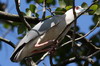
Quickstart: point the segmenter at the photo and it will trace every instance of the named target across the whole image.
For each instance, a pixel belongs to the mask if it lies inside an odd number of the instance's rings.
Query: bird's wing
[[[62,15],[58,15],[54,16],[44,21],[39,23],[28,32],[25,36],[18,44],[16,48],[17,50],[17,47],[21,46],[22,44],[27,43],[33,39],[34,39],[42,35],[51,28],[55,26],[60,22],[59,19],[61,16]]]
[[[60,22],[59,19],[61,15],[58,15],[54,16],[48,19],[43,21],[43,22],[38,23],[35,27],[31,28],[33,29],[29,31],[21,41],[20,41],[15,49],[13,54],[12,55],[11,60],[15,58],[14,57],[18,54],[16,53],[20,52],[20,50],[26,45],[24,44],[28,44],[31,40],[34,40],[42,35],[47,31],[54,26],[55,26]]]

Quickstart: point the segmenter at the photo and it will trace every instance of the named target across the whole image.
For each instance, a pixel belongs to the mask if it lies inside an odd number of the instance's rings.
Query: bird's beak
[[[87,12],[90,12],[95,10],[89,9],[88,8]]]
[[[89,15],[89,12],[95,11],[91,9],[89,9],[86,11],[87,12],[82,15]]]

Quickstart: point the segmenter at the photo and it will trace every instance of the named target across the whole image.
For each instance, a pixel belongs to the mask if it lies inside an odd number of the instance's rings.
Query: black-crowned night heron
[[[62,38],[64,37],[71,27],[73,23],[72,24],[70,23],[74,20],[73,9],[68,10],[64,15],[57,15],[52,17],[48,19],[43,21],[44,22],[40,22],[29,31],[25,36],[18,44],[13,53],[11,57],[11,61],[17,62],[20,61],[26,57],[31,56],[31,55],[36,53],[36,50],[37,52],[40,51],[45,48],[51,45],[52,44],[53,44],[52,42],[57,38],[66,26],[68,26],[66,29],[66,30],[60,38]],[[80,6],[76,6],[78,7],[75,7],[76,16],[77,16],[82,13],[85,9]],[[61,41],[63,39],[59,40]]]

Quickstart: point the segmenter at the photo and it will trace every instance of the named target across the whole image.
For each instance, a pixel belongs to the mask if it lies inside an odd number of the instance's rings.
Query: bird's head
[[[79,15],[86,10],[87,9],[85,9],[80,6],[76,6],[75,9],[76,15]],[[73,10],[73,9],[72,8],[72,10]]]
[[[81,6],[76,6],[75,8],[76,16],[80,15],[80,14],[86,10],[86,8],[82,8]],[[70,14],[73,15],[73,9],[71,9],[67,11],[66,14]],[[87,10],[90,11],[92,10]]]
[[[73,8],[71,8],[71,9],[67,11],[64,15],[67,16],[65,18],[67,22],[67,24],[68,24],[74,20]],[[81,6],[76,6],[75,9],[76,16],[78,16],[86,10],[86,8],[82,8]]]

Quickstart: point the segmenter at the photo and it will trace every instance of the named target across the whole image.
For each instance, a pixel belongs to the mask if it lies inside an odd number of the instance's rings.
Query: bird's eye
[[[80,8],[78,6],[74,8],[77,10]]]

